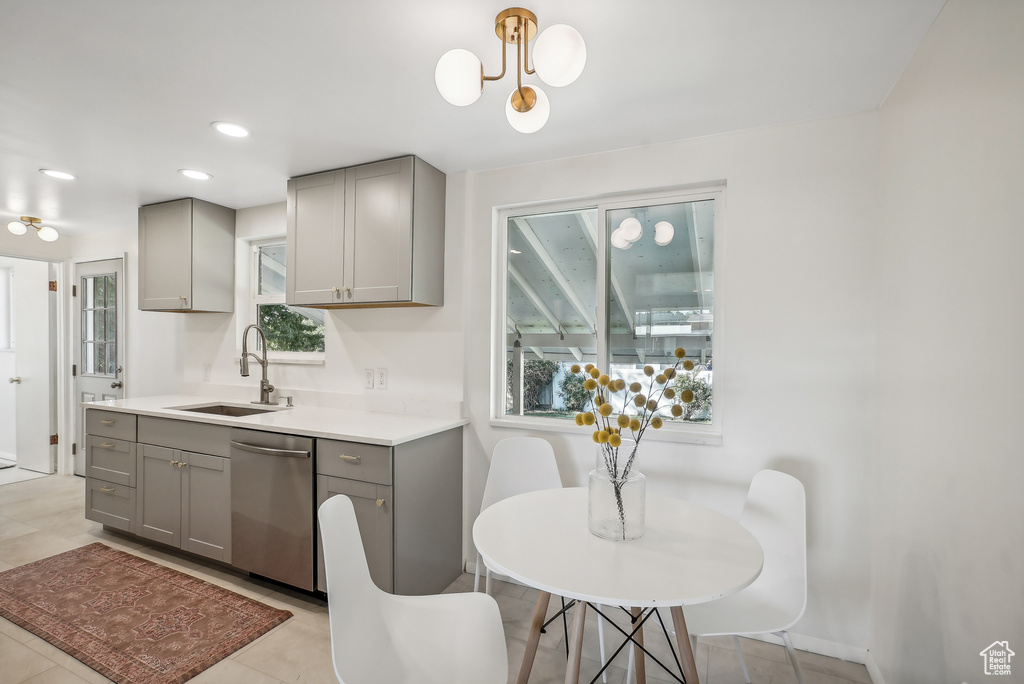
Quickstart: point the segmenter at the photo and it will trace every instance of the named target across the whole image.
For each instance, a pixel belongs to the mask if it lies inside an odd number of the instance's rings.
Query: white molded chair
[[[686,607],[685,616],[687,628],[694,640],[698,636],[732,635],[747,683],[751,681],[737,635],[773,634],[782,638],[799,683],[805,683],[787,630],[802,618],[807,602],[806,535],[806,509],[804,486],[794,477],[774,470],[764,470],[757,473],[752,480],[739,522],[759,540],[764,552],[763,572],[751,585],[737,593],[718,600]]]
[[[480,512],[497,502],[512,496],[533,491],[562,488],[562,483],[555,459],[553,449],[546,439],[531,437],[516,437],[501,440],[494,448],[484,489]],[[479,591],[481,557],[477,551],[474,582],[474,591]],[[487,594],[491,594],[491,571],[487,567],[485,590]]]
[[[502,623],[497,604],[492,597],[477,593],[458,593],[424,596],[398,596],[381,591],[371,580],[352,502],[346,495],[335,495],[321,505],[318,514],[324,550],[333,663],[336,675],[342,684],[504,684],[508,676],[508,659]]]

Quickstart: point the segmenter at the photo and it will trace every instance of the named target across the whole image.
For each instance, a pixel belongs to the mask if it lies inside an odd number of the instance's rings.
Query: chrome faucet
[[[270,394],[276,389],[268,382],[267,371],[268,364],[266,338],[263,330],[257,324],[250,324],[245,328],[242,338],[242,353],[240,363],[240,372],[242,377],[249,377],[248,357],[253,357],[262,367],[262,377],[260,385],[260,400],[250,403],[271,405],[277,402],[270,402]],[[262,358],[258,355],[247,351],[247,339],[250,329],[255,329],[263,352]]]

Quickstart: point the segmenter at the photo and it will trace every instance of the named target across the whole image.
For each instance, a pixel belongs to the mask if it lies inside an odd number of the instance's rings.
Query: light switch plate
[[[369,368],[364,370],[365,376],[365,380],[364,387],[367,389],[373,389],[375,384],[374,375],[374,369]]]
[[[377,368],[376,371],[376,389],[387,389],[387,368]]]

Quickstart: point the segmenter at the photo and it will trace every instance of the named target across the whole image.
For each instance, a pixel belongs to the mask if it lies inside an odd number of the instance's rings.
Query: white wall
[[[1024,3],[991,0],[949,0],[880,112],[881,198],[878,283],[878,407],[872,509],[871,661],[886,683],[980,681],[984,678],[980,651],[996,640],[1007,640],[1018,655],[1012,664],[1018,682],[1024,674],[1024,509],[1021,488],[1024,477],[1024,357],[1019,346],[1024,334],[1022,261],[1024,250],[1020,197],[1024,173]]]
[[[867,502],[871,380],[874,374],[872,308],[876,175],[876,115],[870,113],[467,175],[466,261],[466,401],[472,423],[467,430],[467,531],[478,510],[489,453],[497,441],[515,432],[489,426],[492,215],[494,206],[722,180],[727,181],[726,222],[716,243],[725,253],[724,278],[725,315],[715,334],[724,328],[724,354],[716,362],[716,388],[725,393],[723,446],[651,442],[643,446],[642,465],[651,491],[687,497],[737,515],[752,474],[769,466],[795,474],[805,483],[808,494],[810,594],[806,616],[795,629],[797,645],[863,658],[867,639],[868,559]],[[595,459],[589,432],[580,434],[550,433],[566,485],[582,485]]]
[[[11,284],[11,267],[0,258],[0,458],[16,461],[16,410],[15,405],[16,385],[9,383],[8,379],[15,375],[15,352],[10,346],[12,315]]]

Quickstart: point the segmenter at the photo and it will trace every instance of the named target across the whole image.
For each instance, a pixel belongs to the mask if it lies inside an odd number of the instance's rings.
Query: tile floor
[[[270,684],[302,682],[314,684],[335,682],[331,660],[327,608],[324,602],[256,580],[189,556],[148,546],[103,530],[100,525],[84,519],[84,479],[53,476],[0,486],[0,571],[97,541],[139,555],[292,612],[296,616],[190,681],[200,684]],[[86,682],[102,683],[108,680],[30,633],[0,618],[0,682],[7,684],[66,684]],[[503,617],[509,654],[509,682],[515,682],[537,593],[522,586],[496,581],[493,592]],[[743,683],[742,672],[729,638],[700,640],[696,655],[701,681],[710,684]],[[796,681],[783,647],[751,640],[742,641],[754,684],[780,684]],[[799,652],[807,684],[871,684],[865,666]],[[530,680],[531,684],[554,684],[564,679],[565,640],[560,623],[553,624],[542,641]],[[583,681],[589,681],[600,667],[596,620],[591,611],[584,645]],[[614,660],[607,680],[616,684],[623,682],[627,662],[625,651]],[[655,639],[648,630],[648,647],[661,658],[670,658],[662,640]],[[471,591],[473,577],[464,573],[446,591]],[[673,680],[649,664],[648,681],[659,684]],[[554,614],[558,603],[553,598],[549,613]]]

